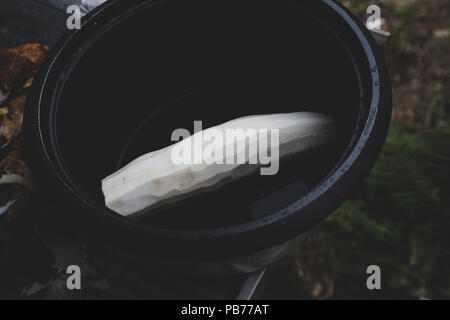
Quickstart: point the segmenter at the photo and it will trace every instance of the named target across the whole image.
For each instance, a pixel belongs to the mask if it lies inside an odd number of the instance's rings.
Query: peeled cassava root
[[[278,172],[280,159],[333,141],[335,137],[335,127],[333,119],[325,115],[308,112],[251,116],[234,120],[196,133],[169,147],[143,155],[115,173],[102,180],[102,189],[107,207],[124,216],[146,213],[155,207],[165,203],[178,201],[198,192],[209,190],[237,178],[253,173],[260,167],[261,175],[272,175]],[[179,137],[172,137],[173,141]]]

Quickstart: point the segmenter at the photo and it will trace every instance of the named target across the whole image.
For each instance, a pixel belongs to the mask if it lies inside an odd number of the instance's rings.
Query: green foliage
[[[325,227],[337,242],[333,246],[332,260],[340,274],[356,277],[361,275],[360,265],[379,264],[383,270],[385,289],[393,295],[405,297],[450,298],[450,274],[448,270],[450,259],[450,132],[446,129],[436,129],[420,138],[405,132],[399,127],[394,127],[390,132],[386,144],[378,162],[371,174],[353,200],[347,202],[325,223]],[[344,295],[353,295],[346,288]]]

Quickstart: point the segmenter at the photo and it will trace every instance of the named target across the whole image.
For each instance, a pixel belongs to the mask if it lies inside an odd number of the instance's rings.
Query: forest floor
[[[280,265],[277,274],[268,286],[265,298],[332,299],[390,298],[427,299],[450,298],[450,276],[447,271],[450,266],[450,203],[447,198],[450,193],[450,132],[449,128],[450,110],[450,0],[379,0],[375,2],[364,0],[342,0],[341,2],[364,21],[368,18],[366,10],[370,4],[380,5],[384,29],[392,32],[392,38],[385,52],[393,88],[393,119],[386,145],[372,173],[353,197],[310,234],[300,248]],[[372,292],[366,288],[367,267],[375,264],[381,267],[382,290]]]

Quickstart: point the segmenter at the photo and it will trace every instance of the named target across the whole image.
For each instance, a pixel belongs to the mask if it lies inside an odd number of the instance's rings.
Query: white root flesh
[[[149,212],[159,205],[178,201],[199,192],[209,191],[233,180],[255,172],[259,168],[263,170],[271,165],[266,163],[251,164],[234,161],[244,152],[246,159],[255,159],[262,153],[268,155],[278,150],[278,156],[276,161],[291,155],[295,155],[331,142],[335,139],[335,125],[333,119],[326,115],[308,112],[265,115],[250,116],[233,120],[218,126],[201,131],[179,142],[160,150],[149,153],[138,158],[120,170],[102,180],[102,189],[107,207],[124,216],[130,216]],[[219,154],[222,162],[215,160],[213,164],[201,163],[186,163],[176,164],[173,160],[174,150],[185,150],[186,144],[195,146],[196,139],[211,134],[212,129],[219,130],[225,138],[228,129],[252,130],[258,132],[258,130],[277,130],[278,138],[275,145],[271,139],[271,134],[262,144],[257,133],[254,137],[248,136],[241,141],[241,148],[235,147],[234,141],[230,152],[226,151],[230,143],[225,139],[223,156]],[[203,143],[202,148],[207,148],[208,144]]]

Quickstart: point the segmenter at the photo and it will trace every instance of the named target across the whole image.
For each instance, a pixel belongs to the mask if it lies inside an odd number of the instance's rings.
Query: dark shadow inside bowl
[[[201,194],[177,204],[159,208],[154,214],[142,220],[154,226],[182,229],[218,228],[244,223],[270,214],[289,205],[315,188],[336,166],[355,139],[361,117],[361,89],[353,60],[335,34],[305,11],[283,4],[276,6],[254,6],[242,4],[239,9],[212,3],[202,10],[185,4],[175,10],[170,3],[144,10],[104,33],[85,53],[68,78],[59,100],[56,127],[60,151],[66,165],[77,183],[99,203],[105,202],[101,191],[101,180],[138,156],[170,145],[173,130],[183,127],[193,132],[193,122],[200,119],[206,128],[243,116],[249,115],[309,111],[325,113],[333,117],[337,126],[337,139],[333,144],[314,152],[281,163],[279,174],[272,176],[261,176],[257,174],[243,178],[215,191]]]

